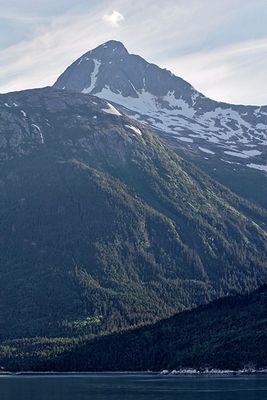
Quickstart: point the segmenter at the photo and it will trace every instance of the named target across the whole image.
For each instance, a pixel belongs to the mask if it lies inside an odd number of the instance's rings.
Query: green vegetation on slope
[[[266,212],[237,197],[169,150],[151,133],[141,126],[142,137],[125,126],[133,123],[126,118],[107,114],[101,110],[107,106],[104,101],[88,96],[47,89],[4,95],[4,101],[23,102],[23,108],[27,114],[27,123],[23,119],[18,107],[3,109],[9,115],[3,120],[0,134],[10,142],[1,161],[0,178],[0,335],[2,340],[12,338],[93,335],[148,323],[227,294],[253,289],[267,280],[266,255]],[[44,143],[40,143],[40,132],[29,130],[36,123],[44,136]]]
[[[166,368],[170,370],[185,367],[203,368],[208,367],[227,369],[238,369],[247,366],[262,367],[266,366],[267,352],[267,285],[254,292],[247,295],[224,298],[190,311],[186,311],[152,325],[99,337],[89,340],[88,338],[66,339],[61,338],[55,339],[39,338],[7,342],[0,347],[0,355],[1,363],[6,369],[13,370],[96,371],[138,371],[151,370],[158,371]]]
[[[171,138],[164,138],[164,135],[160,138],[165,139],[166,143],[170,142],[175,151],[179,155],[183,158],[189,161],[206,173],[211,177],[225,186],[238,195],[266,209],[267,207],[267,177],[265,173],[245,166],[237,163],[233,169],[233,165],[221,160],[218,156],[208,155],[204,157],[191,150],[182,146],[173,146],[173,141],[169,142]]]

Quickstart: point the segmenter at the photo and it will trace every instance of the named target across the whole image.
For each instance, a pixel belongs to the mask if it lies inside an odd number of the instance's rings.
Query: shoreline
[[[267,374],[267,367],[257,369],[251,368],[245,368],[237,370],[231,370],[229,369],[223,370],[216,368],[205,368],[201,369],[189,368],[182,368],[177,370],[167,371],[169,370],[164,370],[160,372],[161,375],[166,376],[226,376],[249,375],[254,375]]]
[[[59,376],[90,375],[140,375],[172,377],[178,377],[176,376],[187,377],[191,377],[195,376],[199,377],[218,376],[232,376],[255,375],[262,375],[267,374],[267,368],[255,369],[229,370],[209,369],[201,370],[191,369],[183,369],[170,371],[166,370],[158,371],[95,371],[30,371],[19,371],[15,372],[9,371],[0,371],[0,377],[11,376],[9,377],[30,376]]]

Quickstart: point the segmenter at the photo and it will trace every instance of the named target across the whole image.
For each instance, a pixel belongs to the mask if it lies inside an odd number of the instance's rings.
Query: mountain
[[[148,323],[224,295],[252,289],[267,281],[266,236],[266,212],[236,196],[170,150],[146,127],[124,116],[108,102],[93,96],[50,88],[44,88],[0,95],[0,276],[0,335],[1,339],[40,336],[71,336],[109,332],[126,327]]]
[[[71,340],[58,340],[38,339],[22,341],[13,341],[2,345],[0,349],[1,362],[8,370],[67,371],[158,371],[165,369],[171,370],[191,367],[200,369],[207,368],[232,369],[237,370],[245,367],[254,368],[266,368],[267,346],[267,286],[265,285],[255,292],[241,296],[223,298],[190,311],[186,311],[152,325],[140,328],[91,339]]]
[[[146,61],[138,55],[129,54],[122,43],[115,41],[110,41],[86,53],[69,66],[63,74],[59,77],[54,86],[58,88],[85,93],[89,93],[108,100],[118,105],[119,109],[135,120],[145,123],[157,130],[161,138],[178,151],[180,155],[194,162],[211,175],[236,192],[267,207],[266,175],[267,171],[267,106],[249,106],[228,104],[211,100],[196,90],[188,83],[170,72]],[[258,197],[257,192],[263,194]],[[186,147],[187,151],[182,150]]]

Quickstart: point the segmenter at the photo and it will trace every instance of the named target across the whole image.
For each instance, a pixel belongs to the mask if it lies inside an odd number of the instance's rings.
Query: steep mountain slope
[[[163,139],[173,147],[179,149],[185,146],[193,153],[197,163],[210,173],[227,185],[229,172],[234,176],[240,176],[246,185],[242,188],[230,183],[230,187],[239,193],[253,199],[253,182],[255,178],[259,180],[258,191],[266,190],[266,180],[264,175],[267,171],[267,106],[252,106],[234,105],[213,101],[197,91],[187,82],[168,71],[147,62],[142,58],[136,55],[129,54],[121,42],[109,41],[82,56],[71,65],[58,79],[54,86],[58,88],[86,93],[90,93],[118,104],[124,112],[136,120],[144,122],[156,129]],[[258,202],[267,207],[266,201],[256,198]],[[188,153],[188,159],[192,158]],[[225,169],[225,173],[219,172]]]
[[[86,371],[143,371],[148,370],[159,371],[167,368],[171,370],[183,367],[204,368],[237,369],[245,367],[266,367],[267,349],[267,286],[263,286],[257,291],[247,295],[224,298],[193,310],[184,312],[149,326],[100,337],[89,340],[85,338],[79,340],[71,339],[39,339],[5,342],[0,347],[0,354],[1,364],[10,370]]]
[[[266,213],[235,196],[169,150],[145,127],[122,115],[106,101],[91,96],[48,88],[0,95],[0,214],[0,334],[2,338],[13,337],[91,334],[149,322],[222,295],[254,288],[267,280],[266,251]]]

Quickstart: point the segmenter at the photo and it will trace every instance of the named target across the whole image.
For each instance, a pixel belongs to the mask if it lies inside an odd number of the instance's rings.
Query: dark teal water
[[[267,400],[267,376],[214,377],[169,377],[141,375],[96,375],[98,374],[86,375],[78,374],[69,376],[16,376],[0,377],[0,399],[3,400]]]

